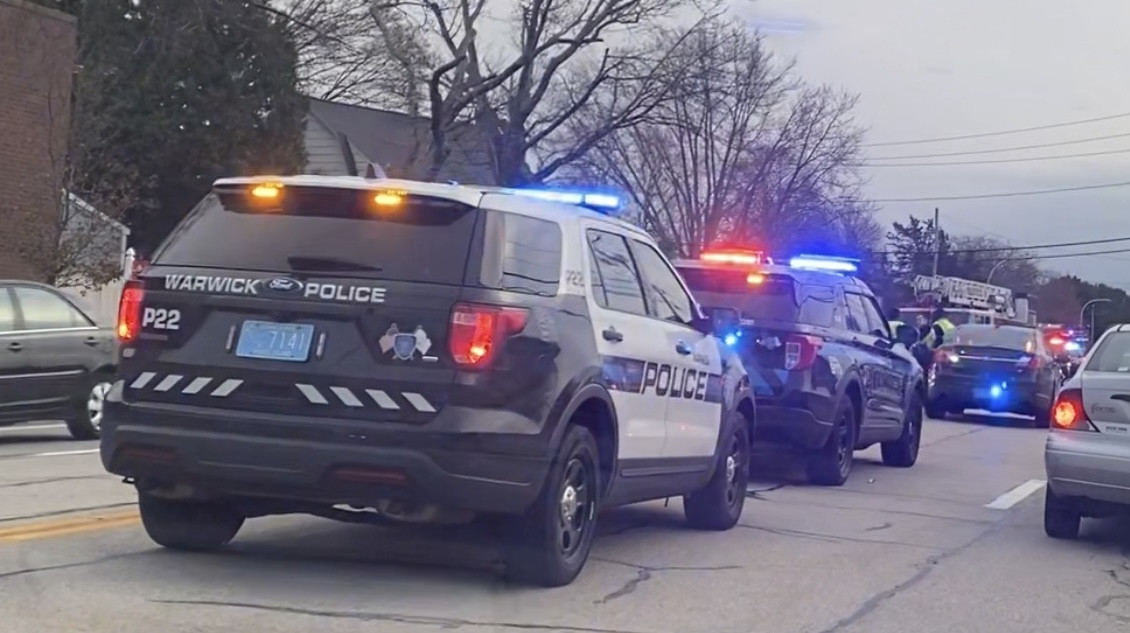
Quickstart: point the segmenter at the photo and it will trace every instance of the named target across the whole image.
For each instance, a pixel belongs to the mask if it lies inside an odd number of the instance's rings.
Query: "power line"
[[[884,160],[899,160],[941,158],[955,156],[981,155],[1052,147],[1056,147],[1129,137],[1130,133],[1121,133],[1108,135],[1065,141],[982,150],[941,153],[871,157],[869,161]]]
[[[995,159],[964,161],[950,161],[915,163],[907,163],[875,164],[867,162],[858,163],[853,166],[868,168],[897,168],[918,167],[951,166],[1014,163],[1055,160],[1122,154],[1130,153],[1130,148],[1126,149],[1081,153],[1006,159]]]
[[[1086,124],[1130,117],[1130,112],[1107,116],[1025,128],[960,135],[945,137],[938,137],[898,141],[862,144],[865,147],[883,147],[911,145],[991,137],[1045,130]]]
[[[1020,251],[1029,251],[1053,248],[1060,248],[1078,246],[1087,246],[1130,241],[1130,236],[1122,237],[1070,242],[1063,242],[1017,246],[1009,246],[993,247],[970,249],[949,249],[944,252],[951,254],[982,253]],[[877,254],[884,252],[888,254],[893,254],[892,251],[875,252]]]
[[[984,194],[935,196],[930,197],[878,199],[871,200],[872,202],[885,203],[908,203],[984,199],[1019,197],[1104,189],[1117,188],[1130,186],[1130,181],[1119,182],[1050,189],[994,193]]]
[[[1130,248],[1098,251],[1078,253],[1052,254],[1050,255],[1034,255],[1024,259],[1035,259],[1040,260],[1066,258],[1094,256],[1123,253],[1130,253]]]

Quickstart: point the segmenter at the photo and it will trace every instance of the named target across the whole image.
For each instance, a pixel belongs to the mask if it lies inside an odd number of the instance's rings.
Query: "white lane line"
[[[98,447],[93,449],[85,449],[65,451],[61,451],[38,453],[29,455],[29,457],[47,457],[64,456],[81,455],[99,453]]]
[[[1046,484],[1045,480],[1037,479],[1033,479],[1025,482],[998,497],[990,503],[983,506],[990,509],[1006,510],[1016,505],[1034,493],[1042,489]]]
[[[0,433],[11,433],[23,431],[30,431],[56,429],[66,428],[64,424],[42,424],[40,425],[23,425],[11,426],[0,428]]]

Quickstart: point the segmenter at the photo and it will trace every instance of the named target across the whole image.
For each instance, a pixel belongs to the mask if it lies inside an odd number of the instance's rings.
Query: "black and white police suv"
[[[748,371],[757,406],[758,426],[754,444],[799,449],[806,459],[808,478],[815,484],[839,486],[846,482],[852,470],[853,452],[880,443],[884,464],[908,468],[918,460],[925,393],[923,370],[908,349],[918,338],[913,329],[904,325],[896,338],[867,285],[851,274],[856,268],[854,261],[838,258],[799,256],[777,265],[757,252],[737,250],[706,251],[696,260],[677,261],[676,266],[699,302],[705,306],[734,308],[740,312],[740,325],[725,340],[740,355]]]
[[[712,320],[737,317],[733,310],[705,318],[673,268],[644,231],[574,203],[609,204],[609,195],[519,191],[359,177],[295,176],[275,179],[224,179],[179,225],[122,295],[118,331],[122,345],[119,379],[106,406],[101,455],[105,468],[137,486],[142,523],[153,540],[167,547],[198,550],[219,547],[233,538],[247,517],[299,512],[352,521],[459,522],[482,516],[506,532],[504,567],[515,580],[550,586],[570,583],[589,554],[599,508],[683,495],[686,518],[696,527],[723,531],[737,524],[744,501],[754,403],[740,362],[727,363]]]

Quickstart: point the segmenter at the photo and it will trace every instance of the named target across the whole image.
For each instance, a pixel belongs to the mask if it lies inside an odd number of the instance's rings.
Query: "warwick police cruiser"
[[[485,515],[503,526],[506,574],[519,581],[548,586],[566,585],[578,575],[588,557],[601,508],[681,495],[689,524],[708,531],[732,529],[743,509],[755,408],[745,373],[715,335],[736,324],[736,313],[721,309],[705,317],[674,269],[646,232],[606,215],[618,202],[609,194],[514,190],[363,177],[222,178],[153,255],[151,265],[123,291],[117,328],[121,344],[120,377],[105,406],[101,455],[105,467],[136,487],[143,524],[153,541],[170,548],[208,551],[230,542],[247,518],[298,512],[353,522],[461,522]]]

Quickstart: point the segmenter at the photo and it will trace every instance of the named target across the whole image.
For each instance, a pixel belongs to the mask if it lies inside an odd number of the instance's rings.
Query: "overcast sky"
[[[799,72],[808,80],[840,86],[862,95],[857,118],[869,128],[868,144],[1009,130],[1130,113],[1130,0],[733,0],[739,13],[767,35],[772,50],[797,60]],[[1019,151],[886,162],[892,163],[996,160],[1122,150],[1128,153],[1071,159],[956,166],[869,168],[869,195],[880,200],[1027,191],[1130,181],[1130,120],[1130,116],[1109,121],[962,141],[867,148],[867,158],[967,152],[1070,141],[1121,134],[1120,138]],[[1016,245],[1050,243],[1130,236],[1130,187],[1012,198],[882,204],[880,219],[886,223],[914,214],[926,217],[940,206],[943,228],[958,233],[978,233],[1007,238]],[[1130,252],[1116,255],[1045,260],[1045,266],[1130,289]],[[1130,241],[1108,245],[1049,250],[1045,254],[1130,248]]]

